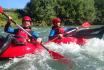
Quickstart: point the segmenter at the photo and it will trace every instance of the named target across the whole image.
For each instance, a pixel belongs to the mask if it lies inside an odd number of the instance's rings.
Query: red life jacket
[[[28,39],[29,41],[29,37],[27,33],[20,29],[19,29],[17,33],[15,35],[16,40],[18,40],[20,42],[26,43],[27,41]],[[29,28],[24,30],[28,31],[26,32],[30,32],[32,30]]]
[[[65,32],[64,28],[60,27],[52,27],[52,29],[56,31],[56,35],[61,34],[63,34]]]

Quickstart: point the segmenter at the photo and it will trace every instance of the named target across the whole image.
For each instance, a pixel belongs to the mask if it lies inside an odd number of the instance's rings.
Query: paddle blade
[[[54,59],[62,63],[63,64],[68,64],[69,68],[72,69],[73,68],[73,64],[71,60],[72,59],[68,59],[66,58],[62,55],[56,52],[50,51],[48,51],[53,58]]]
[[[0,7],[0,13],[3,13],[3,10],[1,6]]]
[[[51,50],[48,51],[53,58],[53,59],[58,60],[65,58],[64,57],[64,56],[56,52],[50,51]]]
[[[92,25],[88,22],[84,22],[82,25],[82,27],[83,27],[87,28],[91,26]]]

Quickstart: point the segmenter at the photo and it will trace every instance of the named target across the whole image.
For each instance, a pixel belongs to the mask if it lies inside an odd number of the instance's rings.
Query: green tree
[[[96,16],[95,17],[95,13],[94,0],[31,0],[27,5],[25,9],[25,10],[29,16],[30,15],[33,19],[35,21],[40,21],[42,23],[43,21],[46,22],[52,18],[58,16],[56,17],[60,17],[62,20],[63,21],[70,21],[74,22],[72,21],[79,23],[81,23],[86,20],[92,22],[93,22]]]
[[[29,16],[30,15],[33,19],[34,21],[38,21],[42,23],[43,21],[46,22],[48,21],[46,20],[49,20],[56,15],[54,9],[53,10],[54,6],[54,0],[31,0],[27,5],[25,9],[25,10]]]
[[[97,13],[96,16],[97,16],[95,22],[97,24],[103,24],[104,26],[104,0],[95,0],[95,5]]]
[[[80,22],[80,23],[86,20],[88,21],[92,21],[91,22],[95,19],[95,13],[94,0],[57,0],[57,4],[58,3],[56,7],[56,10],[57,14],[59,17],[69,19],[70,22],[70,20],[75,21]]]

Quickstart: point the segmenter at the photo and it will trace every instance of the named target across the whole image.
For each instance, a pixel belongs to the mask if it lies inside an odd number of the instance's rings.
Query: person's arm
[[[53,39],[54,38],[56,34],[55,35],[55,30],[51,30],[49,36],[49,40]]]
[[[12,28],[10,24],[12,23],[11,20],[12,19],[8,19],[7,23],[4,28],[4,31],[8,33],[14,34],[15,33],[17,29]]]
[[[56,31],[55,30],[51,30],[49,36],[49,40],[53,40],[51,39],[58,37],[59,38],[63,38],[64,30],[63,33],[56,34]]]
[[[37,33],[33,31],[30,32],[34,39],[40,38],[39,37],[38,33]]]
[[[42,42],[42,38],[39,37],[38,33],[37,33],[33,31],[30,32],[33,37],[36,41],[36,42],[41,43]]]

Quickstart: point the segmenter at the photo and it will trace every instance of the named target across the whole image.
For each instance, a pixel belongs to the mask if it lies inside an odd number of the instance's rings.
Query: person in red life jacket
[[[62,27],[61,26],[61,19],[59,18],[54,18],[53,17],[52,22],[53,25],[49,35],[49,40],[50,40],[58,36],[60,38],[62,38],[64,33],[69,31],[73,29],[76,29],[74,28],[66,28],[66,29]]]
[[[24,44],[28,41],[30,41],[30,39],[35,39],[36,42],[41,43],[41,40],[43,39],[39,38],[39,35],[35,32],[31,30],[32,20],[29,16],[24,16],[22,19],[22,25],[21,26],[28,32],[33,36],[33,38],[29,37],[29,36],[26,32],[19,28],[13,29],[15,28],[11,27],[12,20],[11,22],[12,18],[9,16],[7,23],[5,26],[4,31],[11,34],[14,34],[15,42],[18,43],[22,44],[20,43]]]
[[[58,36],[58,37],[62,38],[63,36],[64,30],[65,29],[60,26],[61,23],[61,19],[59,18],[53,18],[52,21],[53,27],[52,25],[52,30],[51,30],[49,35],[49,39],[52,39]]]

